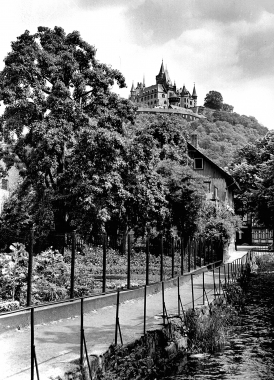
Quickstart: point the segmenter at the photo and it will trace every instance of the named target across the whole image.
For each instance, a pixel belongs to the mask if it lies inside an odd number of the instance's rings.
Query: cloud
[[[125,11],[125,15],[132,36],[137,44],[143,45],[144,44],[161,44],[179,37],[186,30],[200,29],[209,22],[213,22],[221,24],[224,26],[243,21],[249,23],[256,23],[262,16],[265,11],[274,15],[274,0],[204,0],[200,1],[196,0],[168,0],[164,1],[152,0],[143,0],[133,6],[128,2]],[[123,0],[117,2],[126,4]]]
[[[260,23],[254,28],[246,33],[243,33],[239,38],[238,55],[239,59],[238,64],[242,69],[243,77],[257,77],[274,75],[274,67],[273,63],[274,59],[274,25],[272,24],[268,26],[264,23]],[[272,15],[272,23],[274,17]]]

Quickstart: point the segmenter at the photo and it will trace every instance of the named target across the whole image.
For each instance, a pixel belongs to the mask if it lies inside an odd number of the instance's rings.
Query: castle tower
[[[192,98],[194,99],[194,105],[196,108],[197,104],[197,95],[195,86],[195,82],[194,85],[192,94]]]
[[[166,80],[165,69],[164,71],[163,59],[162,62],[159,73],[156,77],[156,84],[164,84]]]
[[[134,82],[132,82],[132,85],[130,93],[130,100],[135,101],[136,97],[136,91],[134,87]]]

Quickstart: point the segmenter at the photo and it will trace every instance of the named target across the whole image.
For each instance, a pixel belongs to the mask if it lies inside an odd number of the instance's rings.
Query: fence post
[[[199,238],[198,243],[199,258],[200,260],[199,259],[200,263],[200,269],[202,266],[202,250],[203,252],[202,247],[202,242],[201,238]]]
[[[80,364],[82,370],[83,368],[83,347],[84,335],[83,318],[83,298],[81,298],[81,321],[80,330],[81,328],[80,335]]]
[[[178,303],[178,316],[180,316],[180,278],[178,275],[177,282],[177,287]]]
[[[146,241],[146,285],[149,285],[149,263],[150,247],[150,239],[148,234]]]
[[[103,236],[103,268],[102,285],[102,292],[105,293],[106,291],[106,264],[107,246],[107,236],[105,233]]]
[[[160,235],[160,281],[163,281],[163,235]]]
[[[220,268],[221,270],[220,265],[218,269],[219,269],[219,294],[221,294],[221,285],[220,272]]]
[[[71,276],[70,293],[70,298],[73,299],[74,297],[74,285],[75,267],[75,261],[76,243],[75,234],[75,230],[73,230],[71,235],[72,239],[72,244],[71,261]]]
[[[214,299],[216,299],[216,293],[217,295],[216,291],[216,287],[215,276],[215,270],[213,266],[213,273],[212,271],[213,275],[214,291]]]
[[[32,306],[31,311],[31,380],[34,380],[34,372],[35,358],[35,354],[34,349],[35,351],[34,342],[34,310]]]
[[[146,309],[147,293],[147,287],[145,284],[144,289],[144,335],[146,335]]]
[[[120,293],[118,288],[117,293],[117,297],[116,312],[116,316],[115,333],[115,346],[117,346],[118,336],[119,320],[119,299]]]
[[[194,252],[193,256],[194,264],[194,270],[196,270],[196,266],[197,252],[197,240],[195,239],[193,239],[193,243],[194,247],[193,252]]]
[[[203,306],[205,303],[205,287],[204,274],[204,270],[202,274],[203,276]]]
[[[128,263],[127,268],[127,289],[130,289],[131,276],[129,275],[131,275],[130,271],[131,263],[131,234],[128,234],[128,252],[127,265]]]
[[[171,245],[172,261],[172,276],[170,277],[174,278],[174,262],[175,256],[174,258],[175,252],[174,241],[174,237],[172,237],[171,241]]]
[[[195,310],[194,295],[193,280],[193,276],[191,273],[191,281],[192,295],[192,306],[193,310]]]
[[[181,253],[180,251],[181,255],[181,275],[185,274],[184,273],[184,242],[183,235],[181,235],[181,242],[180,249]]]
[[[32,275],[33,257],[33,253],[34,235],[34,228],[32,227],[30,231],[30,243],[29,252],[28,271],[28,276],[27,295],[27,306],[28,308],[31,304],[32,283]]]
[[[191,270],[191,253],[192,243],[190,238],[188,241],[188,251],[187,249],[188,253],[188,272],[192,271]]]
[[[165,304],[164,289],[164,283],[162,280],[162,301],[163,317],[163,325],[165,325]]]

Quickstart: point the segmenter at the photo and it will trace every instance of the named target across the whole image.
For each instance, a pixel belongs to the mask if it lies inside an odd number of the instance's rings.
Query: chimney
[[[198,148],[198,137],[197,133],[193,133],[191,136],[191,144],[196,148]]]

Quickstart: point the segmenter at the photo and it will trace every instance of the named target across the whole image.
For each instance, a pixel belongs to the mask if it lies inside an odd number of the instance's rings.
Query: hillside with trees
[[[200,119],[189,124],[189,134],[194,132],[198,134],[199,147],[201,151],[220,166],[224,168],[233,161],[234,156],[237,150],[250,143],[254,143],[268,132],[268,129],[258,122],[255,117],[250,116],[240,115],[234,112],[229,112],[222,110],[215,110],[206,108],[204,112],[206,119]]]

